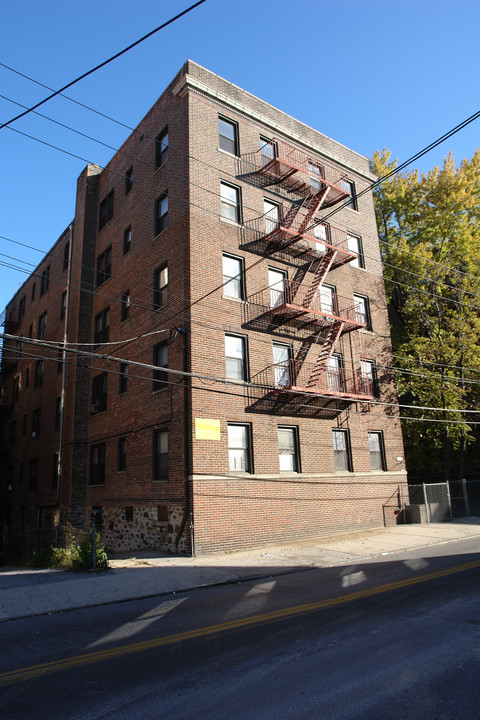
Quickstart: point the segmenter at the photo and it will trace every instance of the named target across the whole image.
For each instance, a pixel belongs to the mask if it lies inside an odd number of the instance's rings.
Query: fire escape
[[[318,211],[349,199],[348,184],[343,183],[339,172],[318,162],[305,153],[282,142],[267,141],[259,151],[248,156],[243,166],[259,186],[279,190],[289,199],[289,203],[279,204],[267,201],[264,215],[244,224],[242,248],[278,260],[296,267],[295,278],[289,279],[279,270],[273,270],[268,287],[248,297],[245,312],[245,326],[265,332],[300,339],[302,344],[295,356],[288,345],[274,343],[274,362],[252,377],[250,409],[281,414],[333,416],[356,400],[374,399],[368,378],[362,371],[360,358],[355,358],[351,341],[351,366],[344,367],[339,355],[334,353],[340,338],[366,326],[367,319],[352,299],[339,296],[325,281],[330,270],[342,266],[356,258],[356,254],[348,248],[347,234],[339,229],[323,224],[317,217]]]

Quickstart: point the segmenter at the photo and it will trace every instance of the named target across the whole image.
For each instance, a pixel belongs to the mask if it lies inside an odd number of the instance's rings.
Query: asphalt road
[[[471,540],[355,566],[313,570],[215,588],[9,622],[0,624],[0,715],[3,720],[39,720],[57,718],[72,720],[158,718],[173,720],[293,720],[314,719],[477,720],[480,713],[480,558]],[[338,577],[342,577],[342,592],[338,591]]]

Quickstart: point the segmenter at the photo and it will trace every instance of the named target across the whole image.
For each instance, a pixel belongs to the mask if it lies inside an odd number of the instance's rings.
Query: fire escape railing
[[[283,316],[284,322],[307,319],[319,327],[323,327],[339,321],[344,322],[343,333],[365,327],[367,320],[365,315],[352,299],[343,297],[334,292],[327,292],[320,287],[312,297],[309,296],[310,287],[305,283],[298,281],[286,281],[286,286],[283,290],[272,287],[265,288],[249,296],[246,301],[257,308],[259,315],[264,314]]]
[[[302,392],[349,399],[357,399],[373,400],[373,390],[369,378],[362,373],[360,369],[354,371],[341,367],[325,366],[320,374],[316,376],[314,363],[303,363],[299,369],[295,360],[292,359],[275,364],[271,364],[250,378],[252,384],[260,386],[263,392],[267,391],[279,393],[290,392]]]

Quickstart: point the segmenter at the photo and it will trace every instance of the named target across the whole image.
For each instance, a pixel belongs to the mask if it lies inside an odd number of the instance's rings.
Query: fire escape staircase
[[[357,256],[348,249],[346,233],[340,244],[329,237],[316,238],[313,229],[320,221],[314,218],[322,206],[328,207],[348,197],[340,183],[325,179],[325,169],[320,177],[318,186],[314,188],[305,174],[307,161],[300,153],[292,151],[288,157],[276,145],[276,155],[256,169],[265,179],[263,186],[284,184],[289,192],[294,190],[303,195],[274,221],[268,214],[257,220],[255,231],[262,242],[263,252],[272,257],[291,256],[302,260],[294,280],[285,283],[283,291],[267,288],[249,297],[248,303],[259,322],[255,329],[284,332],[289,326],[295,331],[301,329],[307,333],[295,358],[267,367],[251,379],[267,390],[268,409],[288,414],[288,406],[295,415],[301,408],[310,407],[324,408],[329,405],[337,411],[345,407],[357,397],[366,397],[365,390],[351,372],[348,376],[344,369],[329,364],[341,335],[366,326],[355,310],[354,302],[339,298],[334,292],[329,302],[323,303],[322,286],[330,270],[353,260]],[[307,363],[307,357],[312,347],[320,344],[321,348],[314,363]],[[264,222],[263,234],[258,220]]]

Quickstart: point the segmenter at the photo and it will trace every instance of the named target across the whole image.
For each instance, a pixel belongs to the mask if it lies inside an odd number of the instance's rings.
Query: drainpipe
[[[62,474],[64,422],[65,408],[66,375],[67,367],[66,362],[67,354],[66,350],[68,335],[68,327],[72,265],[73,243],[73,222],[69,227],[69,245],[68,268],[66,295],[65,320],[64,327],[63,349],[62,356],[62,384],[60,406],[60,416],[59,439],[58,455],[57,474],[57,489],[56,506],[59,511],[60,504],[60,490]],[[56,538],[58,544],[58,526],[57,524]]]
[[[183,532],[184,532],[187,520],[190,514],[190,493],[189,470],[190,465],[189,456],[190,443],[189,432],[189,404],[188,400],[189,396],[189,390],[187,382],[188,378],[185,374],[183,378],[184,396],[183,408],[184,432],[184,511],[181,523],[175,539],[175,546],[177,553],[180,539]],[[183,368],[184,372],[188,372],[188,357],[187,334],[185,329],[182,327],[176,330],[183,335]]]

